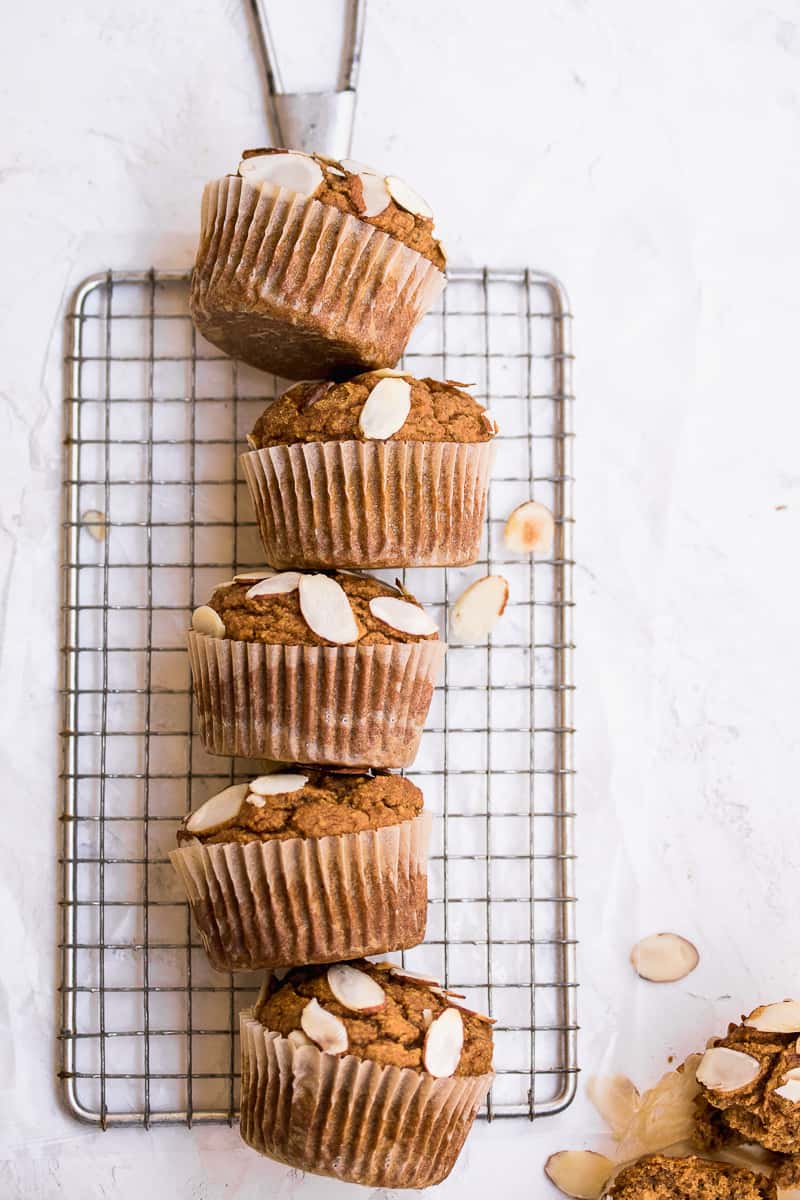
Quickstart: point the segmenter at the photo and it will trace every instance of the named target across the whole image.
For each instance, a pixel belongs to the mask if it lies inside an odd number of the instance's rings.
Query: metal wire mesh
[[[231,570],[259,566],[263,555],[237,460],[245,435],[279,386],[272,377],[228,360],[196,334],[188,316],[188,274],[152,271],[98,274],[80,285],[68,316],[65,498],[62,1077],[72,1112],[99,1125],[236,1120],[238,1100],[237,1013],[257,992],[252,974],[218,975],[208,964],[166,855],[185,811],[232,780],[247,777],[253,764],[207,755],[195,731],[185,640],[190,613]],[[558,1111],[572,1100],[577,1073],[573,870],[571,388],[570,313],[559,283],[534,271],[452,271],[444,299],[419,327],[404,363],[416,374],[463,380],[490,406],[501,428],[481,561],[470,569],[406,570],[403,580],[446,626],[448,605],[468,582],[490,571],[509,580],[511,602],[486,646],[451,646],[412,776],[434,815],[427,942],[401,956],[407,967],[441,976],[477,1008],[495,1015],[495,1083],[486,1114],[538,1116]],[[500,533],[510,510],[533,495],[553,509],[558,528],[552,559],[522,560],[505,552]]]

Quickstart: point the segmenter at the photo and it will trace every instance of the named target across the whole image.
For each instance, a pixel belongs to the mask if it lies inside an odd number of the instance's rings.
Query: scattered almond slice
[[[373,616],[395,630],[412,635],[425,636],[438,632],[438,626],[431,616],[418,605],[400,598],[385,596],[377,596],[370,600],[369,607]]]
[[[432,988],[441,986],[439,982],[436,978],[423,974],[413,972],[403,967],[391,965],[390,968],[390,973],[400,980],[404,980],[412,983],[424,985]]]
[[[85,511],[81,516],[81,522],[85,527],[90,536],[95,540],[99,542],[105,541],[107,534],[107,518],[105,513],[99,510],[90,510]]]
[[[238,173],[249,184],[272,191],[283,188],[307,197],[313,195],[323,181],[323,171],[317,162],[310,156],[294,151],[252,156],[244,159],[239,164]]]
[[[276,772],[259,776],[252,780],[248,785],[250,792],[262,797],[270,795],[289,794],[300,790],[308,783],[308,776],[300,773]]]
[[[347,595],[341,585],[329,576],[318,574],[302,575],[299,584],[299,600],[301,612],[310,629],[319,637],[336,644],[349,644],[358,640],[359,630]]]
[[[527,554],[534,553],[548,553],[552,548],[554,537],[555,525],[553,513],[544,505],[532,499],[515,508],[506,521],[503,536],[504,545],[514,553]]]
[[[750,1055],[728,1047],[714,1046],[705,1051],[697,1068],[696,1075],[698,1082],[710,1090],[725,1093],[738,1091],[752,1084],[762,1071],[759,1061]]]
[[[271,576],[257,583],[246,592],[245,599],[253,599],[259,596],[289,594],[298,588],[301,576],[298,571],[286,571]]]
[[[433,211],[426,201],[413,189],[401,179],[395,176],[387,176],[386,185],[392,198],[399,206],[415,215],[427,218],[433,218]]]
[[[462,1053],[464,1032],[462,1017],[457,1008],[450,1006],[433,1020],[426,1033],[423,1049],[423,1062],[427,1072],[436,1078],[443,1078],[452,1076],[457,1068]]]
[[[369,1013],[375,1013],[386,1004],[386,994],[383,989],[371,976],[347,964],[335,964],[327,969],[327,982],[336,1000],[345,1007],[354,1011]]]
[[[370,439],[385,440],[400,430],[405,423],[409,413],[411,404],[411,387],[406,379],[392,376],[383,378],[372,389],[363,406],[359,419],[359,428],[364,437]]]
[[[613,1136],[621,1138],[632,1120],[640,1104],[640,1094],[635,1085],[627,1076],[618,1074],[609,1076],[596,1076],[589,1079],[587,1085],[587,1093],[590,1100],[608,1125]]]
[[[800,1032],[800,1001],[788,999],[783,1001],[757,1007],[744,1021],[745,1025],[763,1032],[784,1033]]]
[[[775,1094],[788,1101],[794,1104],[800,1102],[800,1068],[792,1068],[786,1072],[783,1078],[781,1086],[775,1089]]]
[[[462,642],[480,642],[487,638],[497,621],[503,613],[508,599],[508,584],[504,577],[497,575],[487,575],[469,586],[456,601],[451,610],[450,622],[453,635]]]
[[[265,567],[263,570],[258,571],[241,573],[234,575],[233,582],[238,583],[256,583],[273,577],[277,574],[273,569]]]
[[[684,978],[696,968],[699,962],[699,955],[695,946],[682,936],[672,933],[658,933],[644,938],[634,946],[630,956],[631,964],[638,975],[645,980],[657,983],[677,981]]]
[[[186,831],[193,833],[205,833],[226,826],[236,819],[245,800],[248,790],[248,784],[237,784],[229,787],[207,800],[186,819]]]
[[[360,215],[364,217],[374,217],[381,213],[390,205],[391,198],[385,181],[375,174],[362,172],[359,177],[361,183],[364,208]]]
[[[322,1007],[316,998],[312,998],[302,1011],[301,1018],[301,1026],[303,1031],[323,1052],[338,1054],[346,1051],[349,1045],[347,1030],[342,1020]]]
[[[301,1029],[290,1031],[286,1039],[291,1043],[294,1049],[299,1049],[305,1046],[310,1046],[314,1044],[308,1036]]]
[[[216,611],[208,605],[202,605],[195,609],[192,615],[191,628],[195,633],[221,639],[226,637],[226,627]]]
[[[561,1151],[550,1156],[545,1163],[544,1170],[549,1179],[564,1195],[581,1200],[599,1200],[603,1194],[607,1183],[614,1171],[614,1164],[606,1157],[593,1151]]]

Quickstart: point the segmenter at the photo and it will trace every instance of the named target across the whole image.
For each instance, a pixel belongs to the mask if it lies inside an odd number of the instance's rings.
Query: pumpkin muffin
[[[485,408],[464,390],[467,385],[387,371],[371,371],[341,383],[313,381],[297,384],[267,408],[248,437],[250,451],[241,458],[268,562],[305,568],[467,565],[478,558],[497,426]]]
[[[696,1143],[701,1149],[714,1150],[742,1143],[756,1144],[773,1153],[773,1177],[780,1188],[800,1187],[800,1055],[798,1048],[800,1029],[800,1001],[787,1000],[757,1008],[739,1024],[730,1024],[726,1035],[710,1043],[696,1071],[701,1090],[696,1102]]]
[[[201,737],[210,753],[276,760],[348,766],[403,767],[414,761],[445,649],[435,622],[409,592],[357,573],[312,574],[293,571],[276,573],[266,569],[217,586],[209,602],[194,611],[188,643]]]
[[[416,945],[424,938],[427,900],[427,847],[430,825],[420,789],[400,775],[354,773],[297,767],[290,772],[276,772],[226,788],[188,815],[177,831],[178,848],[169,856],[183,883],[204,945],[214,967],[225,971],[280,967],[386,952]]]
[[[624,1168],[617,1176],[606,1194],[609,1200],[777,1200],[776,1185],[765,1176],[740,1167],[692,1156],[671,1158],[663,1155],[649,1155]]]
[[[241,1132],[245,1142],[263,1154],[299,1169],[377,1188],[423,1188],[439,1182],[449,1174],[493,1079],[491,1020],[464,1007],[436,983],[387,962],[371,963],[362,959],[325,968],[302,967],[265,987],[255,1008],[241,1015],[242,1075]]]
[[[287,378],[344,377],[371,367],[395,366],[413,329],[444,287],[445,254],[433,233],[433,214],[426,202],[402,180],[356,162],[280,149],[245,150],[237,172],[207,184],[203,192],[200,241],[192,280],[191,309],[196,327],[209,341],[238,359]]]

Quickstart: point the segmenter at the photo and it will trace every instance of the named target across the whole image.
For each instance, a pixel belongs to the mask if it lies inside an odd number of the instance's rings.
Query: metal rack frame
[[[257,982],[246,976],[208,976],[186,903],[172,894],[162,841],[196,799],[195,784],[218,786],[247,773],[241,760],[206,762],[198,749],[186,667],[171,636],[205,594],[210,574],[258,563],[254,522],[240,500],[237,466],[243,420],[276,393],[269,377],[239,367],[202,342],[187,319],[188,271],[98,273],[77,287],[67,317],[64,549],[64,757],[61,1068],[65,1099],[73,1115],[99,1126],[236,1120],[237,1099],[236,1013],[255,993]],[[415,373],[479,379],[475,398],[490,401],[501,426],[483,558],[470,572],[434,570],[402,573],[443,618],[464,577],[500,570],[513,580],[509,614],[484,647],[451,648],[417,763],[407,772],[435,796],[442,844],[432,846],[429,939],[402,957],[411,968],[438,963],[448,982],[497,1015],[498,1080],[485,1115],[535,1117],[559,1112],[575,1097],[577,1056],[573,810],[572,379],[571,314],[562,285],[540,271],[451,271],[445,299],[423,322],[404,360]],[[499,537],[512,495],[548,496],[557,521],[553,557],[521,561],[504,554]],[[186,584],[176,602],[164,602],[162,571]],[[185,504],[178,516],[162,510],[161,492],[172,488]],[[162,413],[178,413],[181,437],[161,432]],[[173,396],[160,376],[165,364],[186,385]],[[204,549],[205,535],[232,542],[223,556]],[[216,369],[227,373],[219,396],[204,393]],[[167,451],[184,468],[162,479]],[[165,767],[164,746],[177,740],[176,765]],[[166,687],[161,655],[175,655]],[[131,498],[132,516],[118,512],[119,497]],[[173,535],[189,552],[162,548]],[[231,416],[231,430],[220,434],[219,416]],[[205,492],[218,486],[210,517]],[[226,478],[209,478],[226,463]],[[130,588],[120,603],[120,579]]]

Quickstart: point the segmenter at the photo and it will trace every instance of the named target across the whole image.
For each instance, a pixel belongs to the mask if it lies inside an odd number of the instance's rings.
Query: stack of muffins
[[[493,1080],[491,1019],[468,1009],[436,981],[367,957],[411,947],[423,941],[426,921],[428,817],[419,788],[395,771],[413,763],[446,649],[435,622],[408,591],[363,573],[365,569],[465,565],[478,558],[496,425],[463,386],[394,371],[414,327],[444,287],[444,256],[427,203],[402,181],[355,162],[280,150],[246,151],[237,173],[206,185],[191,301],[194,324],[208,340],[240,360],[298,382],[267,408],[252,431],[242,461],[269,567],[223,582],[193,615],[188,644],[201,739],[210,753],[270,760],[276,768],[211,797],[185,818],[171,859],[184,885],[204,947],[217,970],[268,970],[257,1005],[241,1014],[242,1075],[241,1134],[249,1146],[294,1167],[376,1187],[425,1187],[447,1176]]]

